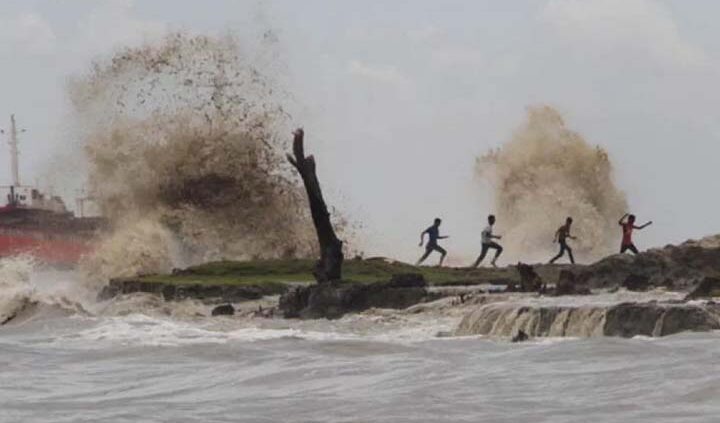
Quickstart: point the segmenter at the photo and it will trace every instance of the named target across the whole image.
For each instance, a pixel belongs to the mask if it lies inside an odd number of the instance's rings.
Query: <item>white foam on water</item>
[[[575,337],[535,337],[523,342],[526,343],[536,345],[553,345],[568,342],[577,341],[583,338]]]
[[[105,343],[114,343],[129,346],[182,346],[196,344],[223,344],[231,342],[254,342],[286,338],[320,341],[331,340],[349,340],[360,339],[358,336],[333,332],[311,331],[294,328],[265,328],[253,326],[229,330],[217,326],[218,319],[207,319],[188,321],[171,318],[162,318],[136,313],[123,316],[89,318],[77,317],[95,323],[93,327],[56,338],[53,342],[65,345],[100,346]],[[253,323],[245,321],[232,322],[233,326]]]
[[[20,310],[28,304],[35,292],[35,288],[31,281],[30,276],[35,265],[34,261],[30,257],[24,256],[0,259],[0,324],[11,318]]]
[[[655,342],[660,340],[663,338],[661,337],[655,337],[644,335],[636,335],[632,337],[629,339],[635,340],[651,342]]]
[[[245,328],[229,332],[228,336],[230,340],[255,341],[259,341],[284,338],[292,338],[316,341],[335,341],[358,340],[363,338],[353,334],[334,332],[309,331],[291,328],[283,329],[271,329],[255,327],[250,328]]]
[[[659,289],[643,292],[639,292],[629,291],[625,289],[620,289],[613,292],[599,292],[592,295],[568,296],[560,296],[556,297],[550,296],[509,296],[505,302],[521,305],[546,306],[606,306],[628,302],[635,302],[642,303],[654,301],[674,301],[681,300],[685,297],[684,293]]]

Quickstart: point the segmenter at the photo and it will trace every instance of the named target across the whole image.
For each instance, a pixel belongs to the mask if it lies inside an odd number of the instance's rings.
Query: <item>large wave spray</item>
[[[267,63],[262,57],[243,52],[236,38],[173,34],[157,42],[140,47],[122,49],[109,59],[94,63],[89,73],[72,81],[70,90],[74,113],[89,161],[89,189],[104,216],[112,220],[114,231],[85,265],[93,272],[106,276],[169,270],[174,265],[209,259],[304,256],[312,253],[315,246],[312,226],[302,192],[287,171],[280,146],[290,135],[289,118],[282,107],[283,93],[261,63]]]
[[[574,245],[579,257],[596,258],[609,253],[618,243],[617,219],[628,209],[624,193],[617,188],[612,178],[613,169],[607,152],[601,148],[592,146],[579,134],[568,129],[560,114],[550,106],[528,108],[528,121],[517,130],[510,141],[478,159],[477,172],[490,182],[495,192],[495,205],[509,253],[516,257],[540,259],[553,252],[552,240],[556,229],[570,216],[574,217],[573,231],[578,238]]]
[[[0,259],[0,326],[15,316],[15,314],[27,306],[30,302],[34,292],[34,288],[30,281],[30,275],[33,268],[33,263],[31,259],[26,257],[19,257],[15,258],[6,258]]]

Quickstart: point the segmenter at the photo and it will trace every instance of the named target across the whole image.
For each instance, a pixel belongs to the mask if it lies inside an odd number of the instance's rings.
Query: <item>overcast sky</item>
[[[67,111],[65,92],[67,77],[87,68],[89,60],[122,45],[136,44],[176,29],[207,33],[238,32],[242,37],[266,26],[276,31],[280,41],[280,59],[294,99],[293,120],[307,129],[309,148],[318,155],[322,181],[332,201],[364,224],[364,248],[369,255],[388,255],[410,259],[421,252],[417,247],[418,234],[437,214],[445,219],[444,230],[453,237],[446,243],[456,261],[474,256],[485,215],[492,210],[491,198],[473,178],[474,157],[503,143],[524,120],[526,105],[549,104],[560,110],[571,128],[610,151],[618,185],[627,192],[631,207],[641,221],[652,218],[657,224],[638,235],[637,244],[649,247],[720,232],[720,199],[716,185],[720,174],[720,49],[720,1],[601,0],[429,1],[240,1],[120,0],[116,1],[4,0],[0,3],[0,126],[5,127],[12,111],[27,131],[22,138],[22,170],[25,183],[57,173],[68,138],[64,122]],[[0,170],[1,184],[10,180],[9,170]],[[1,148],[0,163],[9,162],[6,148]]]

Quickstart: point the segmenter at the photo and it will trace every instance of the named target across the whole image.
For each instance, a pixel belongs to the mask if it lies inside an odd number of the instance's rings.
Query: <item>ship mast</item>
[[[11,125],[9,141],[8,142],[10,146],[11,164],[13,187],[17,187],[20,186],[19,171],[19,159],[18,140],[17,136],[18,132],[17,128],[14,113],[11,116]]]

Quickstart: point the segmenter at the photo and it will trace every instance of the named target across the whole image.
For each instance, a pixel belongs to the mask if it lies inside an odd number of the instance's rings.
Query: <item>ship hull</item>
[[[9,234],[4,231],[0,231],[0,257],[25,256],[29,256],[41,263],[53,266],[67,267],[76,265],[84,255],[89,254],[92,250],[90,242],[84,240],[78,239],[60,237],[46,238],[35,236],[32,234]]]
[[[23,255],[31,257],[40,263],[56,267],[71,267],[77,264],[83,256],[93,252],[93,241],[105,225],[105,221],[100,218],[77,218],[68,213],[60,213],[44,210],[13,207],[0,208],[0,257],[7,257]]]

